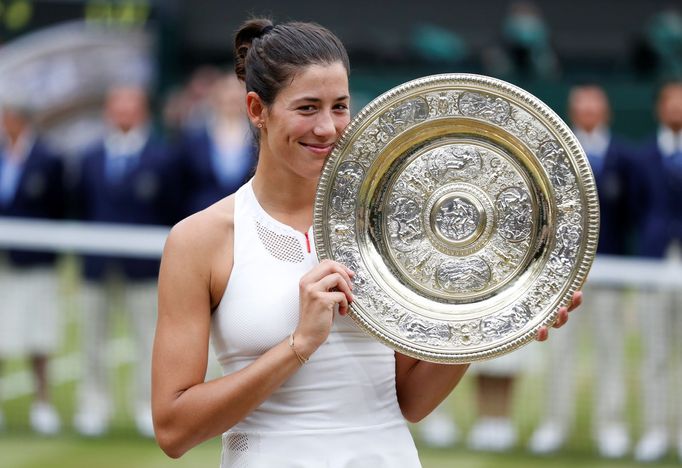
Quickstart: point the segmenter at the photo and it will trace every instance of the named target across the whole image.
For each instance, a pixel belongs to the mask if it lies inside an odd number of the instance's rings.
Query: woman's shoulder
[[[188,253],[197,254],[214,252],[216,247],[224,245],[227,239],[231,239],[233,235],[234,223],[234,194],[233,194],[196,213],[189,216],[173,226],[168,237],[164,251],[179,249]]]

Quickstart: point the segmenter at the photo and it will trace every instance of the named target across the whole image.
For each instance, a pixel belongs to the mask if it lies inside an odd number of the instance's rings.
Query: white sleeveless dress
[[[397,403],[395,384],[395,359],[392,351],[357,328],[351,319],[336,314],[329,338],[302,367],[253,412],[223,435],[222,468],[411,468],[421,467],[413,441]],[[212,318],[211,338],[215,353],[226,375],[244,368],[269,349],[286,339],[297,325],[299,314],[298,284],[301,277],[318,263],[312,240],[312,230],[303,234],[269,216],[259,204],[249,182],[236,192],[234,220],[234,265],[226,291]]]

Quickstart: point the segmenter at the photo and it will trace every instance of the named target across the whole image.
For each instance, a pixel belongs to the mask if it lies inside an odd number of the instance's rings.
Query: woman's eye
[[[311,112],[315,110],[315,107],[312,105],[304,105],[306,106],[301,106],[297,109],[304,112]]]

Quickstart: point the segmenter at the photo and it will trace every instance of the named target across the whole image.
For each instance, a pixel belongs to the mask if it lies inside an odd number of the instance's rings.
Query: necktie
[[[124,180],[136,159],[136,155],[107,155],[106,165],[107,179],[111,184],[119,184]]]
[[[664,162],[666,170],[672,175],[678,178],[682,178],[682,149],[677,149],[674,153],[669,156],[664,157]]]
[[[6,206],[10,204],[14,198],[18,186],[21,173],[21,166],[8,160],[6,156],[0,154],[0,206]]]

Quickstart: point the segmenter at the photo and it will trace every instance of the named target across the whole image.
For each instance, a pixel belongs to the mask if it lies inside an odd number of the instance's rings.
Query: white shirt
[[[590,132],[580,129],[575,129],[574,132],[580,143],[587,154],[591,156],[603,157],[607,152],[611,137],[609,131],[606,127],[600,126]]]
[[[669,128],[662,125],[659,129],[657,137],[658,147],[664,157],[669,157],[678,152],[682,152],[682,131],[674,132]]]
[[[117,129],[111,129],[105,137],[104,142],[105,149],[108,157],[116,158],[117,157],[125,157],[138,156],[146,144],[150,134],[149,127],[145,125],[130,130],[127,132],[123,132]]]

